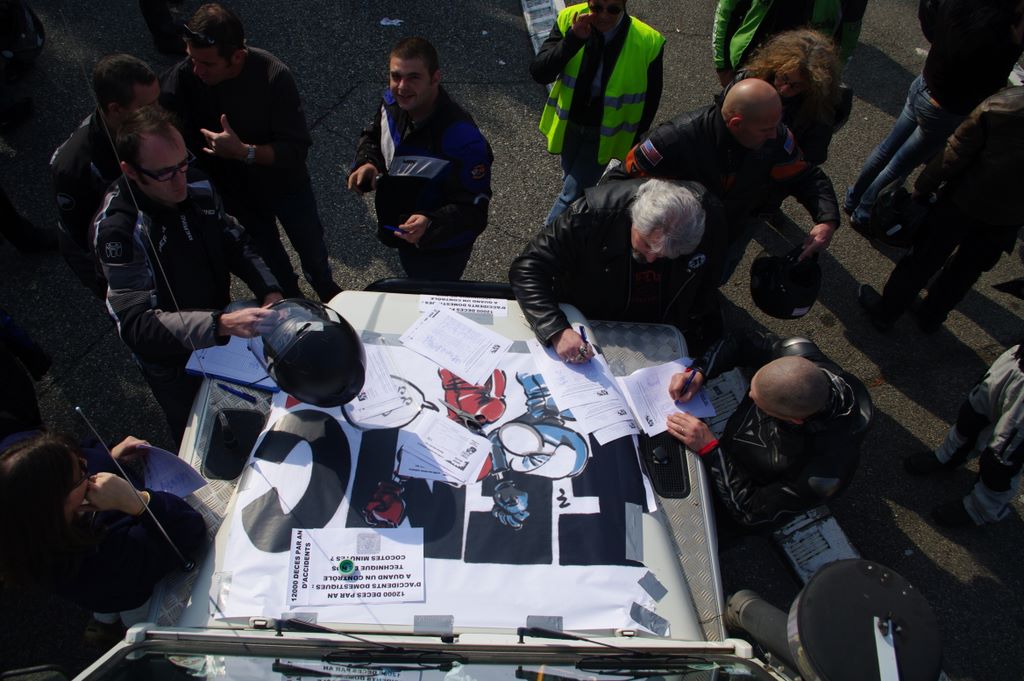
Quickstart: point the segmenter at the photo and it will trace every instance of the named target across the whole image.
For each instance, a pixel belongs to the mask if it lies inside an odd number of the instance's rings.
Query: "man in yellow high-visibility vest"
[[[561,156],[563,187],[547,218],[548,225],[589,187],[597,182],[610,159],[622,160],[635,142],[650,126],[658,107],[662,91],[664,38],[654,29],[626,13],[626,0],[591,0],[564,8],[530,67],[531,75],[539,83],[553,83],[539,126],[547,138],[547,151]]]

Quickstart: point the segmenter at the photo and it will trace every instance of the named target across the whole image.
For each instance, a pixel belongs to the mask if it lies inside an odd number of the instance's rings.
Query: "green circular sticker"
[[[339,562],[339,571],[343,574],[350,574],[355,571],[355,566],[352,560],[346,559]]]

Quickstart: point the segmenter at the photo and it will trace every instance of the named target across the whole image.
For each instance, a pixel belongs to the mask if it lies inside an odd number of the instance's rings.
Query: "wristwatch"
[[[253,165],[255,161],[256,147],[253,145],[246,145],[247,149],[246,154],[244,161],[245,165]]]

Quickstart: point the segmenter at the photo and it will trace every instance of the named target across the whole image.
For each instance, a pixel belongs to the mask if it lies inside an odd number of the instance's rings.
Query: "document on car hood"
[[[457,423],[436,412],[424,410],[409,428],[399,433],[400,460],[397,472],[399,476],[425,479],[448,483],[460,487],[476,480],[485,461],[491,450],[491,442],[485,437],[473,433]]]
[[[587,363],[569,364],[562,361],[552,348],[542,346],[535,338],[526,342],[558,409],[568,410],[583,432],[591,433],[601,445],[623,436],[640,433],[628,406],[621,395],[606,360],[600,355],[596,355]]]
[[[383,529],[361,528],[328,528],[292,529],[289,559],[289,578],[287,584],[287,608],[292,609],[297,607],[422,602],[425,596],[423,528],[409,528]]]
[[[342,407],[351,421],[365,427],[399,427],[404,424],[399,408],[403,405],[403,398],[391,376],[397,375],[389,349],[381,345],[375,345],[366,343],[364,347],[366,363],[364,385],[358,395]]]
[[[715,409],[704,389],[700,390],[694,398],[685,403],[675,402],[668,393],[669,384],[673,375],[684,372],[693,360],[689,358],[683,358],[675,361],[637,370],[627,376],[616,379],[641,428],[650,436],[655,436],[667,430],[666,422],[669,415],[680,412],[687,413],[697,418],[709,418],[715,416]]]
[[[420,316],[400,338],[403,345],[450,371],[473,386],[483,384],[496,368],[501,358],[513,344],[511,340],[455,312],[443,307],[436,307]]]

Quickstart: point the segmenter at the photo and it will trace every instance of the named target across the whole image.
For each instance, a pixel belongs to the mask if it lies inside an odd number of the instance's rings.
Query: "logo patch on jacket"
[[[707,259],[705,254],[701,253],[695,253],[690,259],[687,266],[690,271],[698,269],[704,265]]]
[[[122,241],[109,241],[104,244],[103,250],[104,260],[109,263],[121,263],[125,261],[125,254],[126,250]]]
[[[657,165],[663,158],[662,154],[656,149],[652,141],[648,139],[640,145],[639,150],[640,152],[651,166]]]
[[[485,164],[478,164],[472,168],[470,174],[472,179],[478,181],[484,178],[487,174],[487,168]]]

